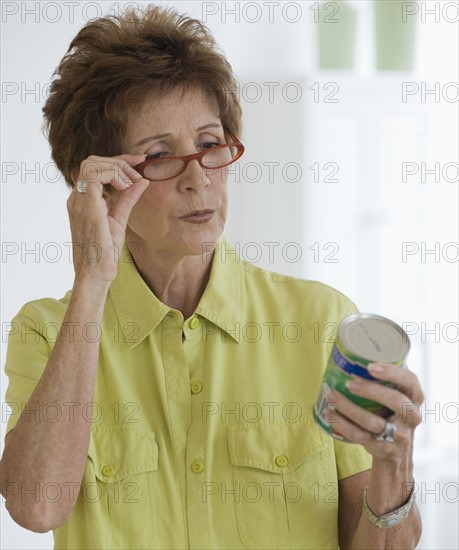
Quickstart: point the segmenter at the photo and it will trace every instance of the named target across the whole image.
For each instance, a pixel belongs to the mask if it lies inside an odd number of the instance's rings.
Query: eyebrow
[[[141,140],[135,144],[136,147],[139,146],[143,145],[151,141],[153,141],[157,139],[161,139],[173,135],[170,133],[162,133],[164,134],[159,134],[152,136],[147,137]],[[201,131],[208,128],[222,128],[222,125],[219,123],[210,123],[203,126],[196,128],[196,131]]]

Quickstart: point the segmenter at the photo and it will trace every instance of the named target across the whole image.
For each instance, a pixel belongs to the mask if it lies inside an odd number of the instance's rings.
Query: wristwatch
[[[366,516],[370,522],[380,528],[389,528],[399,524],[407,518],[415,498],[414,484],[408,501],[403,505],[397,509],[380,516],[376,516],[369,508],[367,502],[367,489],[365,489],[363,508]]]

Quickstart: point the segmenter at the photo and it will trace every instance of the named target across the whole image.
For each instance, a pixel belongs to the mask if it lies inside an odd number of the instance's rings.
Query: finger
[[[92,186],[91,192],[99,195],[103,192],[101,186],[96,184],[106,185],[110,184],[115,188],[119,190],[124,190],[132,184],[143,178],[133,167],[143,161],[146,155],[123,155],[121,156],[108,159],[103,157],[91,156],[84,160],[81,164],[78,179],[88,182],[88,190]]]
[[[323,413],[325,421],[331,426],[334,433],[351,442],[358,443],[366,446],[374,441],[375,434],[370,432],[344,415],[341,398],[342,396],[336,392],[331,391],[327,395],[327,399],[331,399],[330,403],[332,406],[326,409]],[[378,432],[381,433],[382,429]]]
[[[424,400],[424,395],[418,379],[416,375],[406,367],[404,368],[388,363],[372,363],[368,365],[369,371],[372,376],[380,380],[389,381],[395,384],[416,403],[421,404]]]
[[[98,175],[98,179],[93,181],[88,181],[87,190],[85,194],[91,196],[101,196],[104,191],[102,187],[112,185],[116,190],[123,191],[129,187],[133,183],[125,173],[121,170],[116,168],[112,165],[102,168]]]
[[[393,411],[395,415],[411,426],[415,426],[419,424],[420,418],[419,406],[415,403],[399,390],[383,386],[379,384],[358,378],[346,382],[346,388],[354,395],[377,402]],[[408,409],[413,414],[407,415],[406,413]],[[417,406],[417,411],[413,408]]]
[[[375,435],[366,430],[345,416],[341,414],[337,399],[335,404],[333,403],[335,410],[328,412],[329,411],[324,412],[325,421],[332,427],[333,432],[350,442],[362,444],[366,447],[373,444]],[[378,432],[381,433],[382,429]]]
[[[334,433],[351,442],[363,445],[374,456],[382,456],[386,458],[388,454],[397,454],[404,453],[406,449],[411,447],[413,438],[413,430],[396,421],[392,416],[389,421],[396,423],[396,431],[394,437],[397,443],[396,445],[389,441],[379,441],[375,437],[384,431],[386,420],[371,413],[362,408],[357,406],[351,402],[345,407],[346,398],[338,392],[330,392],[326,397],[332,400],[333,407],[331,411],[324,411],[324,416],[325,420],[332,428]],[[370,420],[369,414],[374,418]],[[369,430],[365,428],[372,428]]]
[[[139,164],[144,161],[147,155],[145,154],[121,154],[123,155],[118,155],[110,158],[119,159],[123,161],[124,161],[132,167]]]
[[[145,155],[123,155],[124,159],[115,160],[113,164],[116,170],[116,174],[119,180],[129,185],[138,181],[143,177],[135,170],[134,166],[140,163],[145,159]]]
[[[389,456],[395,457],[396,456],[405,455],[407,451],[412,445],[412,434],[411,430],[403,430],[398,427],[394,435],[394,441],[378,441],[375,436],[376,434],[369,432],[336,411],[332,425],[334,432],[350,442],[360,444],[370,453],[375,457],[380,457],[387,461]],[[382,428],[379,433],[383,432]]]
[[[111,207],[109,215],[112,218],[121,225],[124,231],[127,225],[130,213],[133,207],[150,184],[150,181],[141,178],[141,179],[124,191],[118,194]]]
[[[367,410],[353,402],[348,398],[339,392],[331,391],[327,395],[327,401],[331,402],[336,410],[340,415],[345,417],[364,430],[376,435],[381,433],[385,425],[385,419]]]

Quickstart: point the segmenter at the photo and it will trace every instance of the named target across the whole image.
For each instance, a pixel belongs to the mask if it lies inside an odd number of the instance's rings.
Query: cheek
[[[220,196],[225,198],[225,203],[227,196],[227,174],[226,170],[225,170],[210,177],[211,182],[216,188]]]
[[[164,195],[155,190],[153,191],[150,186],[141,196],[138,201],[133,207],[129,216],[129,226],[135,231],[140,231],[146,227],[158,227],[163,226],[168,213],[171,209]]]
[[[156,214],[163,212],[167,212],[168,208],[168,203],[172,202],[167,198],[167,194],[160,189],[162,188],[155,188],[151,185],[142,195],[136,204],[133,208],[143,215],[150,215],[154,212]]]

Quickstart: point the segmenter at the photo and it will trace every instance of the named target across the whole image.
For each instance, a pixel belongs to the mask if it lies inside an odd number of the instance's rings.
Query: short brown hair
[[[51,148],[52,158],[63,175],[69,187],[73,188],[72,173],[88,155],[111,156],[121,154],[121,140],[126,131],[127,115],[141,105],[148,94],[153,91],[160,96],[177,87],[203,89],[203,93],[214,93],[220,108],[220,116],[224,129],[240,135],[242,112],[236,93],[236,83],[231,66],[217,46],[212,34],[200,21],[178,13],[175,9],[149,5],[146,9],[131,9],[120,15],[102,17],[85,25],[72,41],[66,54],[55,71],[48,98],[43,108],[45,129]]]

